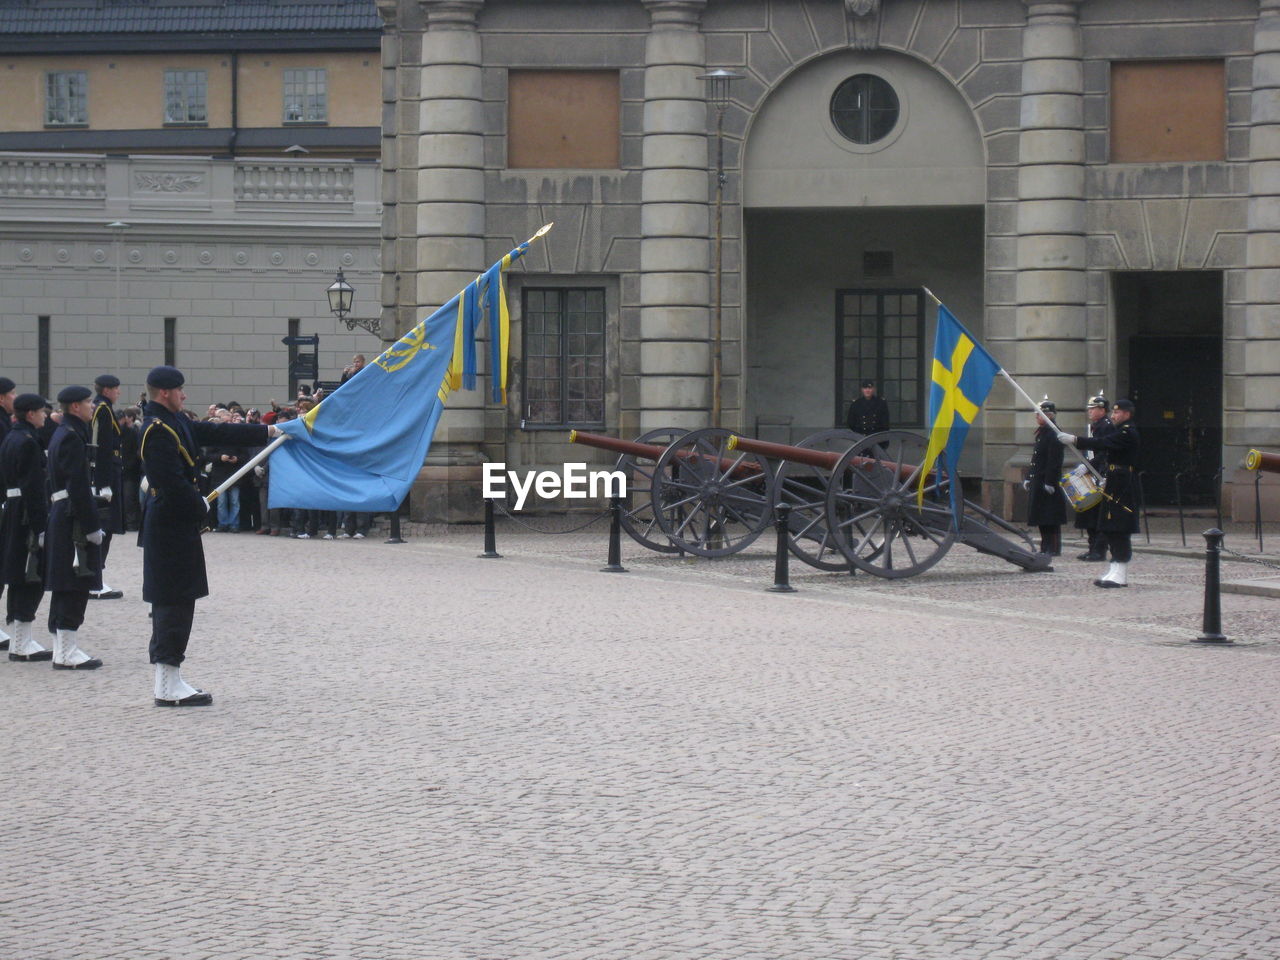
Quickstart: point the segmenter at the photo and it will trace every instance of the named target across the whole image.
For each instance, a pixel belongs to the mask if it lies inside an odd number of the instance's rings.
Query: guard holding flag
[[[96,394],[90,426],[90,450],[92,457],[94,494],[99,506],[100,524],[106,534],[101,547],[102,573],[105,578],[105,569],[113,535],[124,532],[123,499],[123,465],[121,449],[121,430],[113,406],[120,396],[120,380],[112,374],[102,374],[95,381]],[[123,592],[108,586],[104,582],[99,590],[90,591],[92,599],[114,599],[123,597]]]
[[[150,371],[146,381],[149,400],[145,408],[140,454],[148,489],[144,503],[139,541],[144,551],[143,599],[152,604],[152,632],[149,650],[150,662],[155,665],[154,702],[160,706],[200,706],[212,704],[212,694],[185,683],[179,669],[185,657],[193,621],[195,601],[209,594],[201,537],[210,504],[199,493],[197,463],[201,445],[264,446],[277,431],[274,426],[191,421],[182,412],[185,398],[183,373],[171,366],[159,366]]]
[[[57,396],[63,414],[62,421],[53,435],[48,450],[48,485],[51,493],[46,545],[46,588],[51,594],[48,628],[54,634],[53,669],[89,670],[101,667],[102,661],[87,654],[78,647],[77,633],[83,623],[90,591],[101,588],[101,567],[100,546],[105,535],[101,528],[91,490],[88,448],[90,437],[89,424],[92,414],[91,392],[86,386],[65,387]]]
[[[50,660],[53,654],[32,637],[35,616],[44,593],[44,542],[48,516],[45,455],[37,433],[46,421],[45,399],[37,394],[20,394],[14,401],[16,423],[0,445],[0,486],[4,487],[3,513],[0,519],[0,582],[7,586],[6,621],[13,633],[8,659],[12,661],[29,662]]]

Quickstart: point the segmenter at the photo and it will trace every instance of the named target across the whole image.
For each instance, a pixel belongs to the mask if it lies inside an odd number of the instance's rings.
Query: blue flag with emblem
[[[548,224],[497,262],[443,306],[426,318],[301,418],[278,425],[290,437],[270,456],[269,507],[378,512],[396,509],[421,469],[449,393],[459,388],[476,388],[476,340],[484,315],[488,313],[490,340],[490,372],[494,402],[504,402],[510,325],[505,293],[505,270],[551,228]]]
[[[921,467],[917,503],[922,505],[926,478],[940,457],[948,473],[954,476],[968,432],[1002,367],[968,332],[943,304],[939,304],[927,422],[929,430],[927,451]],[[952,509],[958,520],[960,507],[958,484],[951,483]]]

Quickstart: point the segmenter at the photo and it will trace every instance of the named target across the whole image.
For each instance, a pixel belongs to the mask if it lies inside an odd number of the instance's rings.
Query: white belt
[[[21,488],[8,488],[6,491],[6,498],[19,498],[22,494]]]
[[[53,493],[50,498],[51,502],[57,502],[68,498],[69,494],[67,490],[63,489]]]

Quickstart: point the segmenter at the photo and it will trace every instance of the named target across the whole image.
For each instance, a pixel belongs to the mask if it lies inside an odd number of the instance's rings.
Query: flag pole
[[[211,504],[227,489],[233,485],[251,469],[262,461],[287,439],[288,435],[282,432],[277,436],[265,447],[216,488],[205,497],[206,501]]]
[[[1034,414],[1038,416],[1042,413],[1038,404],[1014,379],[1002,366],[999,372],[1012,387],[1017,394],[1026,402]],[[1073,445],[1069,445],[1081,463],[1085,465],[1092,475],[1098,480],[1103,480],[1102,476],[1080,450]],[[1059,428],[1055,421],[1046,418],[1049,424],[1055,431],[1059,439],[1069,434]],[[942,301],[926,287],[922,287],[927,296],[931,298],[937,306],[942,306]]]

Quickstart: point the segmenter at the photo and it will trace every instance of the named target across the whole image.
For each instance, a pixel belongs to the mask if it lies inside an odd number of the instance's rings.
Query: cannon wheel
[[[622,453],[617,460],[616,468],[624,473],[626,480],[627,501],[620,520],[622,528],[635,540],[649,549],[663,553],[677,553],[680,548],[661,532],[653,507],[652,490],[657,461]],[[649,431],[636,438],[636,442],[665,447],[689,431],[680,428],[664,427]]]
[[[726,556],[744,549],[769,525],[772,514],[768,499],[771,477],[768,461],[756,455],[728,449],[731,430],[713,427],[693,431],[674,441],[664,452],[656,467],[652,497],[653,509],[661,529],[681,550],[704,557]]]
[[[783,460],[776,471],[771,503],[785,502],[791,506],[788,546],[793,555],[813,567],[827,571],[844,571],[849,569],[850,561],[836,545],[826,520],[826,496],[831,477],[830,471],[814,466]],[[802,448],[841,453],[862,440],[864,435],[842,428],[816,432],[796,444]]]
[[[925,483],[923,508],[916,507],[919,465],[924,459],[928,442],[923,436],[892,430],[868,436],[845,452],[834,471],[826,497],[827,527],[839,533],[834,543],[856,567],[879,577],[893,579],[915,576],[931,567],[945,555],[955,539],[950,500],[950,485],[954,478],[938,464],[933,475]]]

